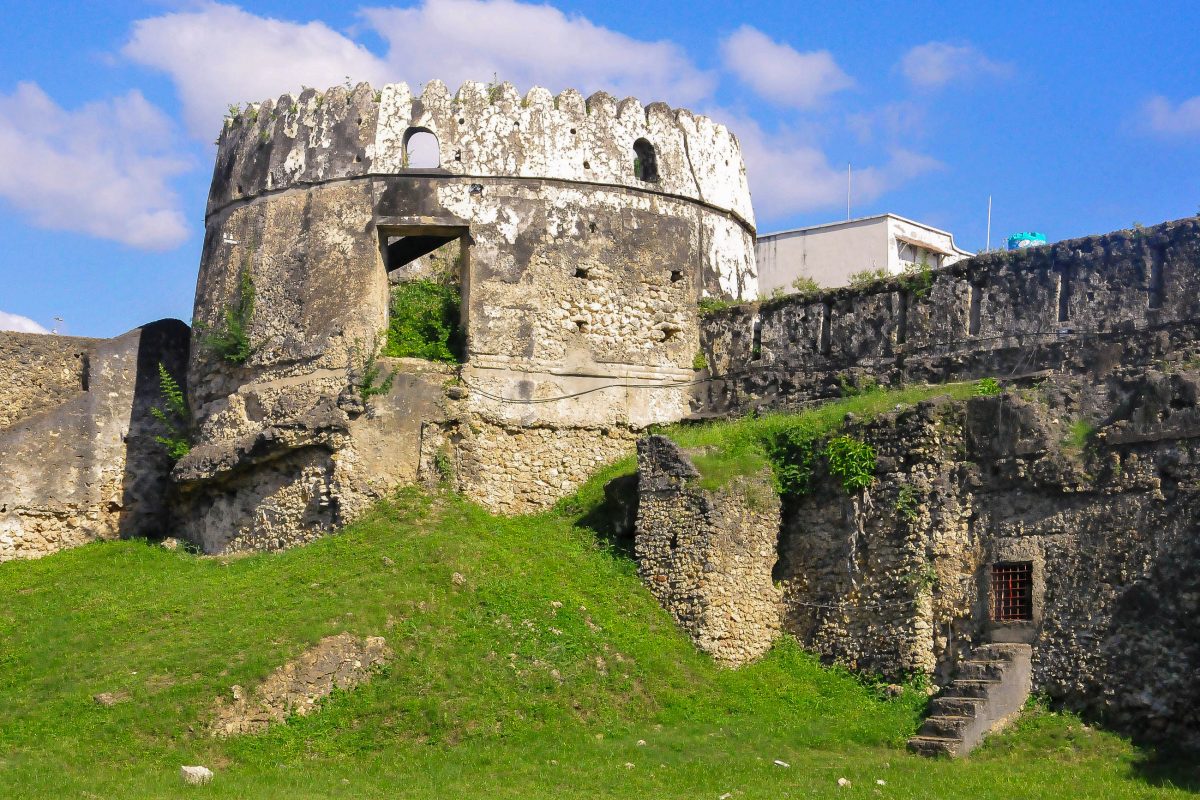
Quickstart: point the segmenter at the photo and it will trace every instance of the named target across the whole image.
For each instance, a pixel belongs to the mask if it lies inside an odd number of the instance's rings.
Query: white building
[[[846,286],[851,274],[868,270],[883,270],[896,275],[911,266],[926,263],[933,269],[975,255],[956,246],[952,234],[893,214],[873,216],[762,235],[757,238],[756,251],[760,295],[767,296],[778,288],[792,292],[791,283],[800,277],[810,277],[823,287]]]

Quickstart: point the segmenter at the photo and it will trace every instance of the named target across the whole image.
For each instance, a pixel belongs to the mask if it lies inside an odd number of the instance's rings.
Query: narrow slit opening
[[[969,319],[968,323],[969,335],[974,336],[979,335],[981,327],[981,303],[983,291],[982,287],[971,284],[969,288]]]
[[[1064,322],[1069,321],[1070,317],[1071,286],[1070,277],[1070,270],[1064,267],[1062,271],[1058,273],[1058,313],[1057,318],[1059,322]]]
[[[828,355],[831,351],[831,330],[832,304],[826,301],[823,305],[820,333],[818,344],[818,349],[821,354]]]
[[[1150,264],[1148,303],[1149,309],[1159,309],[1163,307],[1165,296],[1164,259],[1162,253],[1155,253]]]

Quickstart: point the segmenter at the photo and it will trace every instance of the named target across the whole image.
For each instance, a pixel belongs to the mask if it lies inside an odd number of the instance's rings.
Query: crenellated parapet
[[[724,211],[751,229],[754,219],[739,141],[725,126],[684,109],[674,109],[663,103],[642,104],[632,97],[620,101],[603,91],[586,98],[571,88],[555,96],[538,86],[522,97],[511,84],[489,85],[469,81],[452,94],[441,81],[431,81],[416,95],[406,83],[390,84],[377,92],[364,83],[352,89],[337,86],[321,94],[312,89],[256,104],[227,119],[221,135],[208,208],[210,214],[237,202],[276,190],[371,175],[430,174],[430,169],[411,166],[407,150],[410,135],[426,131],[437,137],[440,163],[434,171],[448,176],[562,181],[611,186],[687,199]],[[638,150],[651,146],[652,158],[642,158]]]

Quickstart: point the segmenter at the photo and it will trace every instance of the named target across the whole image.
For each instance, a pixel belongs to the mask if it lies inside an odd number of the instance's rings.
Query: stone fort
[[[701,647],[732,666],[759,656],[784,631],[832,661],[892,676],[921,672],[945,688],[915,749],[948,752],[968,747],[1032,687],[1148,739],[1200,746],[1200,571],[1200,221],[1192,219],[1006,254],[985,254],[924,276],[757,302],[754,219],[738,139],[712,120],[654,103],[468,83],[454,92],[434,81],[416,95],[405,84],[305,92],[243,108],[224,122],[208,203],[193,322],[157,321],[110,340],[0,333],[0,560],[36,557],[98,539],[179,536],[206,554],[285,548],[336,530],[400,485],[441,480],[498,513],[533,513],[569,494],[599,467],[637,450],[639,479],[609,492],[616,534],[630,537],[646,584]],[[858,386],[939,383],[999,377],[1010,391],[963,401],[935,400],[868,420],[847,420],[846,430],[878,452],[872,488],[848,497],[819,468],[807,497],[758,503],[769,474],[701,490],[690,454],[645,429],[662,423],[802,408]],[[456,363],[380,354],[390,323],[392,288],[436,274],[459,292]],[[160,364],[187,393],[189,451],[174,460],[162,448]],[[233,357],[207,342],[236,322],[245,347]],[[1092,427],[1086,449],[1066,444],[1081,419]]]

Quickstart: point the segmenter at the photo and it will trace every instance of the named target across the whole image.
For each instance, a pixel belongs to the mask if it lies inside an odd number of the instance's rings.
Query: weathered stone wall
[[[530,513],[543,510],[584,483],[597,469],[633,450],[637,435],[622,427],[596,428],[551,426],[541,425],[525,427],[501,424],[482,416],[466,413],[443,425],[428,425],[422,435],[425,451],[422,461],[422,478],[429,481],[440,479],[437,457],[440,453],[453,486],[466,496],[500,513],[513,514]]]
[[[978,256],[934,273],[930,282],[897,279],[866,288],[833,290],[815,297],[795,297],[721,310],[702,320],[701,340],[714,380],[698,389],[694,409],[707,413],[736,412],[758,407],[775,407],[838,394],[840,376],[852,380],[868,378],[885,383],[935,383],[964,378],[1022,376],[1053,370],[1085,374],[1108,371],[1115,365],[1143,366],[1196,353],[1200,346],[1200,220],[1193,218],[1133,231],[1123,231],[1007,253]]]
[[[850,423],[849,433],[875,446],[879,459],[873,486],[850,497],[826,474],[807,497],[785,509],[775,576],[783,581],[785,628],[814,650],[857,669],[894,675],[917,670],[945,681],[972,646],[989,641],[1021,641],[1033,644],[1034,687],[1135,736],[1200,748],[1200,693],[1193,678],[1200,669],[1200,494],[1200,373],[1184,371],[1118,379],[1106,386],[1061,379],[1021,393],[974,399],[966,403],[932,402],[865,423]],[[1028,622],[995,622],[992,617],[991,565],[1011,561],[1033,564],[1033,615]],[[1071,426],[1082,418],[1099,426],[1085,445],[1072,441]]]
[[[976,596],[974,578],[982,554],[968,527],[973,508],[962,490],[969,470],[961,461],[962,425],[953,407],[928,403],[913,411],[851,431],[874,447],[879,461],[875,485],[851,496],[821,468],[811,494],[786,508],[775,574],[784,584],[785,627],[810,648],[854,669],[897,676],[913,671],[944,676],[975,635]]]
[[[1200,749],[1200,569],[1200,372],[1192,368],[1120,374],[1102,385],[1065,376],[1011,393],[959,402],[943,398],[864,422],[847,420],[846,433],[874,447],[877,463],[871,487],[849,495],[818,458],[810,493],[784,503],[776,553],[755,552],[771,538],[742,517],[743,499],[711,495],[693,487],[696,471],[675,446],[655,436],[640,441],[636,555],[646,584],[701,646],[719,654],[712,630],[736,639],[767,643],[779,624],[810,649],[857,670],[896,677],[917,671],[944,683],[973,648],[988,642],[1027,642],[1033,646],[1033,688],[1137,738]],[[1032,614],[1027,621],[998,621],[993,614],[992,566],[1007,562],[1028,562],[1032,571]],[[714,594],[751,603],[753,610],[714,616]],[[1075,427],[1081,419],[1097,426],[1084,442]],[[749,548],[737,532],[757,531]],[[769,603],[772,577],[782,593]]]
[[[769,649],[781,626],[780,590],[773,584],[772,575],[779,525],[779,500],[772,487],[769,473],[736,478],[716,490],[707,490],[696,484],[700,475],[684,451],[664,436],[650,436],[638,442],[638,504],[634,548],[641,576],[655,596],[701,649],[727,665],[738,666],[760,657]]]
[[[230,398],[241,409],[295,409],[296,416],[252,412],[263,427],[243,424],[232,438],[198,443],[171,473],[182,495],[178,510],[189,538],[207,553],[277,549],[304,543],[347,524],[396,486],[418,481],[422,456],[431,446],[428,440],[448,418],[453,404],[447,396],[447,384],[454,372],[449,366],[412,359],[378,359],[382,374],[393,376],[389,392],[362,400],[357,384],[362,374],[341,372],[249,384]],[[314,402],[308,394],[316,384],[328,393]]]
[[[244,364],[232,364],[203,346],[194,349],[188,381],[198,424],[198,447],[175,471],[193,501],[183,515],[187,535],[211,548],[280,546],[349,520],[361,497],[373,496],[342,463],[353,460],[369,424],[346,427],[355,412],[343,407],[364,358],[388,324],[388,271],[408,268],[391,262],[387,242],[399,236],[458,237],[466,349],[459,400],[413,425],[431,438],[448,440],[461,486],[471,496],[497,509],[530,510],[546,506],[578,483],[599,462],[632,448],[632,430],[684,416],[699,338],[696,300],[703,295],[754,296],[753,218],[738,144],[725,128],[681,110],[566,92],[555,98],[539,88],[520,99],[511,88],[466,84],[454,97],[436,81],[415,98],[405,85],[311,92],[254,107],[226,125],[218,146],[194,316],[200,326],[218,326],[248,273],[257,293],[248,335],[254,350]],[[420,130],[438,136],[441,164],[436,170],[409,167],[406,137]],[[634,143],[644,138],[656,149],[657,177],[636,173]],[[391,477],[420,468],[409,448],[389,454],[407,466],[374,465]],[[257,473],[270,461],[271,484],[252,489]],[[408,401],[419,407],[429,387],[410,385]],[[413,435],[419,453],[439,449]]]
[[[0,331],[0,430],[8,428],[25,416],[43,412],[87,390],[89,356],[100,340],[86,338]]]
[[[90,541],[125,536],[167,536],[167,508],[170,464],[163,448],[154,439],[164,432],[149,410],[161,400],[157,365],[161,362],[175,375],[184,375],[189,332],[187,326],[173,319],[144,326],[114,339],[90,341],[86,350],[87,386],[52,406],[23,416],[0,433],[0,561],[36,557]],[[72,348],[64,348],[63,364],[71,367],[76,361]],[[44,352],[34,340],[34,356]]]

